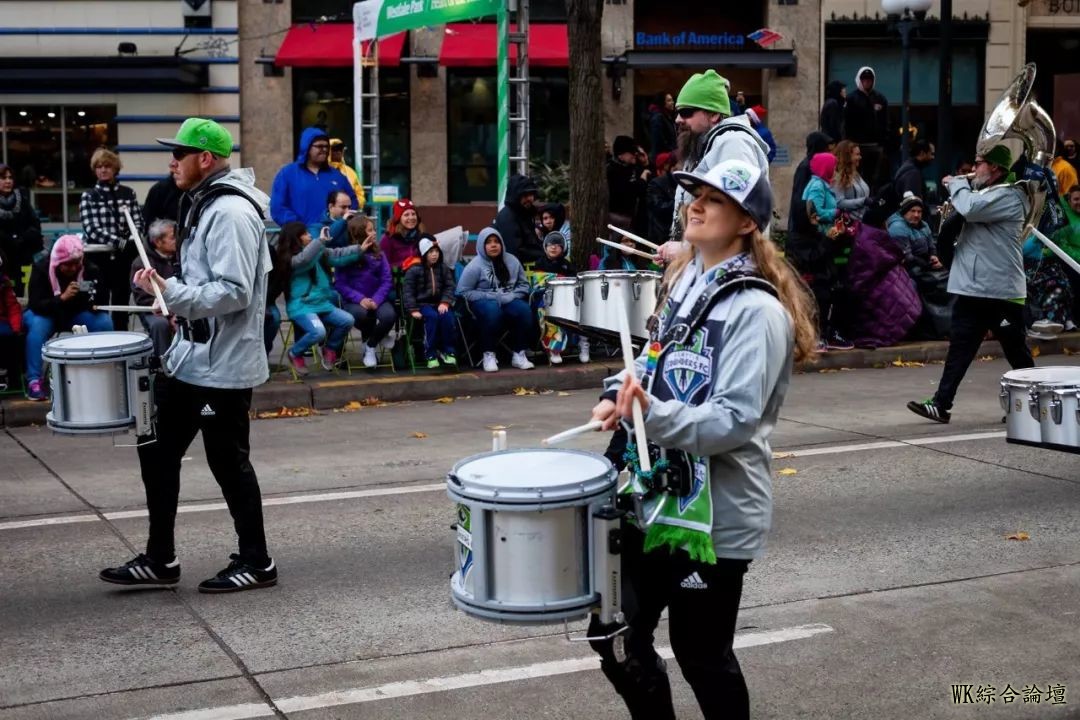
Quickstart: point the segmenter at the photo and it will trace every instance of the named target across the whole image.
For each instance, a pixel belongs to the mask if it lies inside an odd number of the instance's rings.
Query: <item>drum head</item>
[[[1032,370],[1037,370],[1041,371],[1034,381],[1041,386],[1064,387],[1069,387],[1080,386],[1080,366],[1052,366],[1048,367],[1032,368],[1022,372],[1029,372]]]
[[[43,354],[45,358],[58,360],[71,359],[103,359],[136,355],[153,350],[153,343],[147,335],[141,333],[121,331],[105,332],[62,336],[49,341],[44,345]]]
[[[654,271],[640,270],[594,270],[588,271],[578,272],[578,279],[587,279],[600,277],[626,279],[642,279],[653,278],[658,279],[662,277],[662,273]]]
[[[490,503],[529,504],[564,503],[577,500],[584,501],[611,490],[618,475],[609,460],[598,454],[576,450],[554,449],[516,449],[485,453],[465,458],[456,464],[448,477],[448,488],[453,494],[466,498]]]

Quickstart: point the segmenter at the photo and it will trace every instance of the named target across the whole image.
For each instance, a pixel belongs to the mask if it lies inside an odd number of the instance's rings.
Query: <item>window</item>
[[[292,19],[294,23],[311,22],[318,20],[324,16],[334,22],[352,22],[352,0],[302,0],[292,2]]]
[[[71,224],[79,222],[78,207],[82,192],[94,186],[95,178],[89,164],[90,157],[97,148],[103,146],[114,147],[117,143],[116,106],[0,106],[0,137],[3,161],[12,167],[18,185],[29,189],[33,204],[44,222]]]
[[[498,150],[495,73],[493,69],[481,74],[450,70],[448,74],[448,198],[451,203],[494,202],[498,191],[497,182]],[[530,70],[530,160],[539,160],[550,164],[569,161],[568,77],[566,70]]]
[[[294,110],[294,148],[298,150],[299,137],[304,128],[314,126],[325,129],[331,136],[343,139],[347,145],[345,161],[352,167],[356,167],[354,152],[353,75],[350,68],[297,68],[293,70]],[[408,67],[379,68],[379,105],[380,183],[399,185],[402,196],[409,195],[409,146],[410,120],[408,82]],[[370,178],[362,177],[365,186],[370,186]]]

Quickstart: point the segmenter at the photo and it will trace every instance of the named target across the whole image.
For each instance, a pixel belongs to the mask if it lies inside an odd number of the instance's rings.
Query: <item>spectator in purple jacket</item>
[[[364,367],[371,368],[377,366],[376,347],[387,338],[397,319],[397,314],[393,304],[388,300],[392,286],[392,272],[387,258],[376,241],[375,227],[370,218],[358,213],[347,221],[347,233],[350,245],[360,245],[361,251],[359,263],[336,268],[334,283],[335,288],[341,295],[345,310],[353,316],[356,328],[360,329],[365,342],[363,361]]]

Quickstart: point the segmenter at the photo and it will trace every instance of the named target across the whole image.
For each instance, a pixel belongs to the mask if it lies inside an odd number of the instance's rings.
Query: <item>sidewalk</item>
[[[428,401],[443,397],[508,395],[516,390],[595,390],[598,395],[603,379],[622,368],[619,358],[596,358],[586,366],[568,358],[566,364],[557,367],[540,364],[533,370],[525,371],[506,368],[491,374],[475,369],[456,372],[438,371],[399,372],[355,370],[351,375],[315,371],[303,382],[293,382],[287,370],[275,371],[269,382],[254,391],[253,410],[257,412],[274,411],[283,408],[328,411],[354,403]],[[844,369],[888,369],[899,363],[944,361],[949,343],[942,341],[905,344],[876,350],[837,351],[821,355],[815,363],[798,366],[796,371],[817,372]],[[13,396],[0,401],[0,424],[6,427],[43,424],[50,407],[49,403],[33,402]],[[1080,354],[1080,332],[1065,333],[1053,341],[1030,341],[1040,357]],[[994,341],[987,341],[980,348],[979,356],[1001,357],[1000,346]]]

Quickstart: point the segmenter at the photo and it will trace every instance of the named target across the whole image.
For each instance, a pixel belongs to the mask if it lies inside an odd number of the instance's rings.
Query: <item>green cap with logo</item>
[[[728,94],[728,82],[712,68],[702,73],[693,74],[687,81],[679,93],[676,103],[676,108],[695,108],[725,115],[731,115],[730,102]]]
[[[183,122],[174,138],[157,138],[157,142],[163,145],[210,152],[218,157],[227,158],[231,155],[233,144],[232,136],[223,126],[212,120],[192,117]]]

